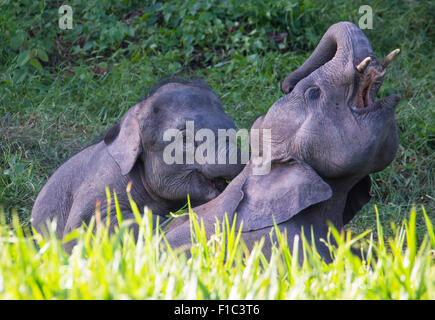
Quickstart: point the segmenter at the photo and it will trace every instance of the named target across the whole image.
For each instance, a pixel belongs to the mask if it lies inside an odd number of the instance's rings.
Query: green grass
[[[0,0],[0,207],[4,208],[7,223],[11,222],[13,208],[17,211],[19,224],[27,229],[33,203],[40,189],[58,166],[115,122],[147,92],[161,78],[174,75],[203,77],[208,81],[239,128],[247,128],[282,95],[279,88],[281,81],[307,58],[326,29],[333,23],[345,20],[359,23],[358,7],[366,2],[341,0],[326,2],[318,0],[239,1],[231,0],[209,1],[146,1],[69,1],[74,10],[74,29],[61,31],[57,26],[59,1],[18,1]],[[365,31],[377,56],[382,57],[397,47],[402,51],[389,68],[379,95],[384,96],[394,93],[402,93],[402,100],[397,109],[400,144],[396,160],[381,173],[373,174],[372,200],[353,220],[347,229],[357,234],[372,229],[377,246],[377,222],[374,205],[379,209],[379,222],[386,236],[394,239],[397,234],[394,226],[410,218],[410,212],[416,210],[416,236],[418,246],[422,245],[428,232],[422,206],[426,208],[428,220],[435,224],[434,151],[435,122],[434,111],[434,5],[428,1],[370,1],[374,15],[374,29]],[[61,255],[58,262],[71,272],[67,256]],[[287,33],[287,37],[281,42],[272,38],[279,33]],[[2,252],[0,270],[6,270],[7,260]],[[80,254],[75,263],[90,264]],[[59,290],[55,296],[62,297],[61,291],[71,298],[70,291]],[[40,254],[31,259],[30,253],[26,259],[35,264]],[[30,245],[31,240],[26,238],[16,242]],[[194,268],[184,261],[187,274]],[[330,267],[322,266],[317,277]],[[182,295],[178,286],[173,296]],[[385,278],[394,276],[385,269]],[[51,251],[60,245],[52,243]],[[51,277],[40,272],[40,278]],[[164,267],[158,262],[153,268]],[[174,272],[174,287],[178,279]],[[211,297],[222,296],[214,292]],[[92,251],[95,259],[99,253]],[[213,281],[219,281],[216,273]]]
[[[355,237],[349,232],[341,234],[332,227],[331,238],[335,239],[337,246],[330,246],[333,263],[325,264],[312,246],[302,237],[304,262],[298,261],[298,249],[289,250],[285,233],[279,232],[270,259],[266,259],[261,252],[262,242],[257,243],[251,251],[247,250],[234,223],[230,224],[227,219],[215,225],[215,233],[207,242],[204,228],[190,209],[192,237],[191,257],[187,259],[184,251],[174,250],[168,246],[161,231],[154,229],[150,212],[142,216],[132,202],[132,207],[139,225],[139,238],[136,242],[125,220],[110,237],[105,224],[93,218],[89,228],[82,227],[66,237],[65,241],[75,238],[78,242],[70,256],[65,252],[60,241],[55,237],[55,224],[52,225],[51,237],[43,239],[40,235],[25,234],[16,215],[11,228],[0,224],[0,299],[435,299],[435,235],[432,224],[424,211],[423,215],[426,225],[424,240],[418,245],[416,229],[416,211],[412,210],[409,219],[394,231],[394,237],[385,237],[379,219],[377,223],[377,240],[370,230]],[[362,260],[354,255],[349,248],[356,245],[362,247],[366,257]]]

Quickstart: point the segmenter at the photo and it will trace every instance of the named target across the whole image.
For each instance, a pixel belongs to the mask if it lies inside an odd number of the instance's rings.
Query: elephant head
[[[400,99],[400,95],[395,95],[375,101],[376,95],[382,83],[386,67],[398,50],[393,51],[382,63],[378,61],[370,46],[369,41],[360,29],[350,22],[342,22],[331,26],[321,40],[314,52],[304,64],[283,81],[282,89],[287,95],[275,103],[264,118],[261,126],[272,129],[274,158],[279,159],[290,155],[307,163],[324,178],[338,178],[351,175],[361,176],[384,169],[394,158],[398,145],[398,136],[394,116],[394,109]]]
[[[240,162],[240,151],[232,140],[225,144],[219,144],[211,137],[207,142],[215,148],[216,161],[198,163],[194,158],[189,162],[187,152],[186,127],[190,125],[197,132],[202,129],[206,129],[214,133],[213,137],[217,137],[218,130],[236,129],[234,123],[225,113],[219,100],[206,84],[198,79],[190,81],[171,81],[160,86],[150,95],[128,111],[118,125],[109,130],[104,140],[109,153],[119,166],[122,175],[128,174],[133,168],[137,161],[141,161],[143,165],[142,179],[147,191],[165,201],[185,201],[189,194],[192,203],[200,204],[212,199],[222,192],[226,185],[226,181],[236,176],[244,166]],[[182,160],[178,163],[166,161],[164,154],[166,148],[171,143],[170,139],[165,139],[165,135],[172,130],[179,133],[179,140],[172,142],[178,144],[182,151]],[[218,155],[223,154],[229,158],[233,152],[239,157],[235,163],[219,163],[217,159]],[[191,141],[193,148],[198,145],[198,141]]]
[[[340,22],[330,27],[311,56],[303,65],[284,80],[282,89],[286,95],[274,103],[265,115],[257,119],[251,130],[270,131],[270,139],[262,142],[270,144],[270,157],[262,157],[261,152],[255,152],[261,156],[252,159],[221,195],[212,201],[193,210],[204,220],[207,231],[212,234],[215,217],[221,218],[226,211],[231,216],[237,212],[237,223],[242,229],[242,238],[250,244],[268,235],[274,222],[288,233],[289,239],[300,233],[302,227],[308,232],[312,227],[316,240],[327,237],[328,221],[341,229],[370,199],[370,173],[382,170],[394,159],[398,145],[398,137],[393,110],[401,98],[398,94],[375,101],[376,95],[381,85],[386,67],[398,51],[394,51],[381,62],[377,60],[363,32],[350,22]],[[167,233],[168,242],[174,246],[187,245],[190,239],[186,221],[181,220],[170,227]],[[253,169],[263,161],[270,162],[271,172],[265,175],[255,175]],[[327,251],[323,248],[323,255],[327,257]],[[183,238],[185,232],[189,238]]]
[[[313,53],[302,66],[285,78],[281,87],[286,96],[282,97],[271,107],[266,115],[258,120],[258,127],[271,129],[272,162],[284,162],[288,159],[295,159],[306,164],[324,179],[334,181],[346,179],[354,187],[350,192],[343,220],[346,224],[353,216],[369,199],[370,180],[368,174],[383,170],[394,159],[398,146],[398,136],[394,113],[395,107],[400,99],[400,95],[396,94],[376,101],[376,95],[382,83],[387,66],[398,53],[399,49],[394,50],[380,63],[376,57],[364,33],[356,26],[349,22],[341,22],[331,26],[324,35]]]

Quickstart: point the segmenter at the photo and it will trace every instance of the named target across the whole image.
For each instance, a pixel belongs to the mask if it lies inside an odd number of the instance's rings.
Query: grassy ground
[[[57,24],[60,1],[12,1],[2,0],[0,7],[0,205],[4,207],[9,219],[12,208],[17,208],[21,225],[28,226],[32,203],[46,180],[60,164],[112,124],[161,78],[173,75],[205,77],[239,128],[247,128],[281,96],[280,82],[306,59],[330,24],[345,20],[359,23],[358,9],[365,1],[284,1],[187,1],[183,4],[177,1],[147,1],[145,5],[138,1],[69,1],[74,11],[73,30],[60,30]],[[435,165],[434,76],[434,4],[428,1],[370,1],[374,13],[373,30],[364,30],[379,58],[397,47],[402,51],[389,69],[379,96],[402,93],[402,99],[396,111],[401,144],[395,161],[383,172],[372,175],[374,198],[350,224],[351,230],[360,232],[376,226],[374,203],[379,208],[380,220],[387,234],[394,234],[390,221],[400,224],[415,205],[417,213],[417,236],[420,243],[426,231],[421,206],[425,207],[430,220],[435,221],[434,205],[435,201],[433,169]]]

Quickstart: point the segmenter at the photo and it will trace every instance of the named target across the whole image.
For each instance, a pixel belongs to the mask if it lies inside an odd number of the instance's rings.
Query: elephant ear
[[[371,181],[369,175],[367,175],[356,184],[348,193],[344,211],[343,214],[343,224],[347,224],[355,216],[357,212],[361,210],[363,206],[369,202],[371,198],[370,193],[371,185]]]
[[[104,141],[107,147],[108,152],[121,169],[121,174],[125,175],[129,173],[133,167],[142,151],[141,143],[140,126],[138,121],[130,110],[123,118],[121,122],[109,129],[104,138]]]
[[[278,224],[288,220],[306,208],[329,199],[332,195],[332,191],[329,185],[309,166],[295,161],[283,163],[272,163],[271,171],[266,175],[248,175],[242,188],[244,195],[236,210],[237,216],[237,225],[243,223],[242,232],[251,231],[273,226],[274,220]]]

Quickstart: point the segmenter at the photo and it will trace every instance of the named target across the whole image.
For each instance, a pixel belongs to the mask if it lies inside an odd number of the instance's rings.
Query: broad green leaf
[[[20,67],[24,66],[30,59],[30,51],[28,50],[24,51],[18,56],[17,62],[17,65]]]
[[[48,62],[49,60],[48,56],[44,49],[39,48],[37,51],[37,56],[40,60],[44,62]]]
[[[40,64],[39,60],[35,59],[37,58],[33,58],[29,60],[29,63],[38,69],[41,70],[43,69],[41,64]]]

